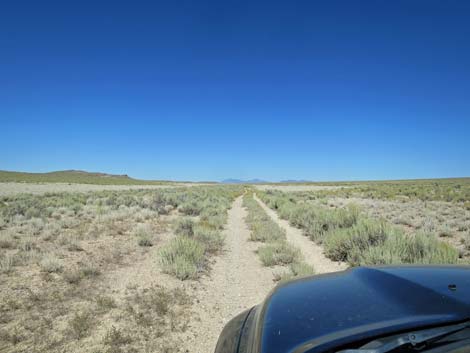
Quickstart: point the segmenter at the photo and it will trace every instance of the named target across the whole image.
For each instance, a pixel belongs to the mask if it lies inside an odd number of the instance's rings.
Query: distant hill
[[[89,172],[78,170],[72,170],[58,171],[43,173],[32,173],[8,171],[0,171],[0,182],[14,182],[37,183],[77,183],[84,184],[129,185],[158,184],[162,184],[169,183],[166,181],[153,181],[134,179],[125,174],[121,175],[93,172]]]
[[[235,179],[226,179],[221,182],[221,183],[226,184],[262,184],[269,183],[269,182],[264,180],[258,179],[245,180]]]

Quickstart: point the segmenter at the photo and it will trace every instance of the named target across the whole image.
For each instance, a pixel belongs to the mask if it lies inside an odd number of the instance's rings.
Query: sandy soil
[[[300,184],[300,185],[291,184],[283,185],[278,185],[263,184],[259,185],[253,185],[258,189],[263,191],[270,190],[277,190],[286,192],[305,191],[333,190],[336,189],[347,188],[347,186],[334,186],[312,185],[304,185]]]
[[[182,187],[204,185],[204,184],[183,183],[158,185],[106,185],[84,184],[53,183],[37,184],[33,183],[0,183],[0,197],[23,193],[36,194],[42,194],[50,192],[84,192],[108,190],[125,190],[148,189],[156,189]]]
[[[320,274],[338,271],[346,269],[348,267],[346,263],[335,262],[325,257],[323,253],[323,248],[310,240],[305,236],[303,234],[302,230],[291,226],[288,221],[281,219],[274,210],[271,209],[265,204],[254,194],[255,199],[270,217],[282,228],[286,231],[287,240],[301,250],[306,262],[314,267],[316,273]]]
[[[242,206],[242,197],[238,197],[229,213],[227,228],[225,232],[225,252],[216,259],[209,277],[202,279],[195,296],[198,303],[195,309],[201,322],[191,324],[193,338],[182,344],[192,353],[213,353],[219,335],[224,325],[237,314],[261,302],[274,286],[272,269],[263,267],[254,251],[258,248],[257,244],[249,241],[250,232],[244,220],[247,213]]]

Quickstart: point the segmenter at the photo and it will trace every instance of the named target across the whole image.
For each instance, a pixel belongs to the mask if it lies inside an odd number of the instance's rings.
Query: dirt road
[[[314,267],[315,272],[319,274],[338,271],[346,269],[347,265],[344,263],[335,262],[325,257],[322,247],[316,244],[307,238],[300,229],[291,226],[288,221],[281,219],[274,210],[271,209],[254,194],[255,199],[270,217],[282,228],[286,231],[287,240],[301,250],[305,258],[306,262]]]
[[[247,213],[242,206],[242,197],[238,197],[235,201],[228,215],[228,221],[225,233],[225,252],[218,257],[212,269],[210,276],[203,279],[196,293],[196,300],[200,303],[195,305],[200,321],[196,326],[192,323],[190,329],[193,334],[193,338],[184,344],[190,353],[210,353],[214,351],[217,339],[224,325],[234,316],[242,311],[260,303],[274,286],[272,270],[263,266],[254,252],[257,248],[257,244],[249,241],[250,232],[244,220]]]

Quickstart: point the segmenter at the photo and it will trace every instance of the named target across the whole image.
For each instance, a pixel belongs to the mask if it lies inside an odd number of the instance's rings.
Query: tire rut
[[[263,267],[255,252],[259,244],[249,241],[250,231],[245,221],[247,212],[242,206],[242,197],[240,196],[234,202],[232,207],[229,211],[227,226],[224,232],[225,238],[225,250],[216,260],[212,268],[210,276],[202,279],[198,289],[195,294],[196,300],[195,310],[200,322],[189,324],[192,337],[184,344],[188,352],[195,353],[213,353],[219,334],[226,323],[237,314],[261,302],[274,286],[272,269]]]
[[[302,231],[302,230],[291,226],[288,221],[281,219],[275,211],[270,208],[254,194],[254,198],[271,218],[275,222],[283,229],[286,231],[287,241],[300,249],[305,259],[305,262],[313,266],[317,274],[326,273],[344,270],[348,267],[346,263],[333,261],[329,259],[324,255],[322,247],[316,244],[305,236]]]

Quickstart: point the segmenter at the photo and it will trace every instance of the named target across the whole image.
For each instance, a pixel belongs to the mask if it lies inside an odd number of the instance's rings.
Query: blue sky
[[[332,180],[377,179],[470,176],[470,3],[466,1],[332,1],[111,1],[78,1],[17,1],[2,5],[0,13],[0,124],[0,169],[38,172],[65,169],[79,169],[127,174],[146,179],[218,180],[230,177],[240,178]]]

